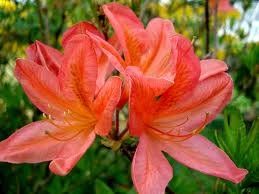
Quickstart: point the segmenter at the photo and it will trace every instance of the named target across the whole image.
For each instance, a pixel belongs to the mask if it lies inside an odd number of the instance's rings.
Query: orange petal
[[[36,163],[40,162],[54,160],[50,165],[50,169],[55,173],[61,175],[65,175],[73,168],[75,164],[84,153],[87,149],[92,143],[94,139],[94,134],[90,134],[87,130],[79,134],[75,137],[69,140],[65,141],[58,140],[46,134],[46,130],[53,135],[52,136],[58,137],[61,139],[66,139],[73,136],[78,132],[73,128],[66,130],[62,130],[56,127],[47,121],[39,121],[30,124],[18,130],[4,141],[0,142],[0,161],[8,162],[13,163]]]
[[[36,106],[43,112],[50,115],[55,117],[59,117],[63,114],[63,110],[67,108],[66,102],[61,93],[59,83],[57,77],[44,66],[38,65],[32,61],[28,60],[18,59],[16,63],[15,71],[14,72],[16,77],[21,84],[25,92],[30,99],[32,103]]]
[[[108,42],[120,53],[122,53],[122,48],[119,41],[117,36],[115,35],[117,34],[114,34],[109,38]]]
[[[182,98],[182,94],[183,95],[188,91],[192,90],[197,84],[200,76],[200,65],[198,57],[195,55],[191,42],[187,39],[180,35],[174,35],[172,39],[172,45],[176,48],[173,48],[174,57],[176,61],[175,62],[176,65],[175,70],[175,74],[174,83],[161,98],[161,102],[162,104],[175,101],[176,100]]]
[[[168,183],[173,175],[172,169],[169,163],[163,155],[159,148],[158,144],[147,136],[144,133],[140,138],[132,163],[132,167],[131,169],[133,182],[136,189],[138,193],[143,194],[165,194],[165,189]]]
[[[66,45],[64,53],[64,62],[60,70],[59,76],[62,86],[62,88],[68,98],[74,99],[78,99],[80,102],[86,106],[88,106],[92,103],[95,93],[96,88],[97,70],[97,61],[96,54],[94,50],[94,46],[90,38],[86,35],[77,35],[72,38]]]
[[[129,77],[130,87],[129,110],[129,122],[130,130],[131,134],[139,136],[143,131],[144,126],[154,119],[156,115],[157,101],[159,97],[172,83],[167,80],[144,76],[137,68],[133,67],[128,67],[126,71]]]
[[[111,129],[112,125],[112,120],[114,112],[118,102],[119,102],[121,93],[121,86],[122,82],[120,78],[118,77],[112,77],[108,79],[108,80],[102,89],[101,89],[94,102],[94,109],[97,116],[98,121],[95,127],[95,130],[97,134],[102,135],[107,135]]]
[[[84,22],[80,22],[72,26],[65,31],[62,38],[62,46],[65,47],[66,47],[67,43],[76,35],[83,34],[87,34],[87,32],[90,32],[98,36],[103,39],[104,39],[104,35],[99,31],[98,30],[94,25],[88,22],[82,21]]]
[[[88,33],[88,34],[99,48],[101,48],[101,49],[105,55],[109,58],[110,63],[121,73],[124,74],[124,67],[125,69],[127,65],[125,63],[116,49],[106,41],[95,35],[91,33]]]
[[[220,149],[204,137],[200,135],[196,135],[189,139],[181,142],[172,142],[168,141],[161,143],[164,151],[166,152],[176,160],[181,163],[191,168],[199,171],[206,174],[222,178],[237,183],[241,182],[245,177],[248,172],[246,169],[237,168],[237,167],[225,153]]]
[[[213,75],[215,75],[221,72],[227,71],[228,68],[226,64],[222,61],[214,59],[210,59],[206,60],[202,60],[200,61],[201,67],[201,74],[199,79],[200,81],[205,79]]]
[[[98,73],[96,83],[96,93],[98,93],[101,88],[102,88],[105,83],[106,79],[111,75],[114,68],[110,63],[107,56],[103,53],[99,52],[96,52],[97,56],[98,69]],[[98,49],[100,49],[99,47]]]
[[[28,47],[26,51],[27,57],[28,59],[33,61],[38,64],[46,67],[52,72],[57,75],[60,67],[61,66],[62,54],[57,50],[44,44],[39,41],[36,41],[36,42],[32,44]]]
[[[174,133],[189,132],[198,129],[202,128],[208,123],[215,118],[218,113],[224,108],[231,98],[233,88],[233,84],[231,79],[229,75],[225,73],[220,73],[218,74],[207,78],[207,79],[200,81],[198,85],[194,89],[184,94],[181,99],[167,103],[169,104],[160,105],[165,107],[160,107],[157,111],[158,113],[155,118],[152,124],[152,127],[159,129],[165,132],[170,131]]]
[[[121,5],[117,3],[109,3],[102,6],[105,14],[108,18],[110,22],[113,27],[117,37],[118,37],[121,46],[122,46],[127,64],[133,65],[137,65],[141,56],[143,52],[145,52],[148,46],[147,35],[142,24],[131,9],[125,6]]]
[[[157,18],[155,18],[150,21],[146,29],[150,39],[150,45],[152,45],[149,50],[148,55],[144,57],[144,64],[142,61],[142,65],[141,67],[143,71],[147,75],[149,75],[157,77],[164,77],[168,79],[173,80],[172,74],[173,68],[173,61],[171,60],[172,56],[172,45],[171,40],[173,36],[174,33],[175,35],[173,24],[168,20]]]
[[[128,83],[127,81],[123,83],[122,88],[121,96],[120,100],[117,105],[117,109],[119,109],[119,110],[123,108],[126,103],[128,102],[129,96],[129,90],[130,86],[129,81]]]
[[[66,150],[63,150],[63,152],[60,152],[56,158],[50,162],[49,167],[51,171],[55,174],[62,176],[64,176],[68,174],[81,158],[85,153],[90,146],[91,146],[95,139],[95,133],[93,132],[88,135],[82,135],[79,137],[77,137],[81,139],[77,139],[78,142],[74,145],[67,146],[68,148],[71,147],[71,152]],[[77,150],[75,151],[72,150]]]

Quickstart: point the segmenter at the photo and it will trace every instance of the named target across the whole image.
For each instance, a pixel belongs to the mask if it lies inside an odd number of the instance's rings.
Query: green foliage
[[[256,185],[259,183],[259,165],[258,167],[259,161],[259,144],[258,140],[259,136],[259,118],[256,119],[249,130],[247,129],[243,119],[239,110],[234,107],[230,107],[226,108],[224,112],[224,131],[215,131],[216,140],[218,144],[231,158],[236,164],[240,167],[246,168],[249,172],[245,182],[239,186],[230,185],[225,189],[229,192],[239,191],[240,194],[242,190],[246,190],[246,191],[257,188],[258,189]]]

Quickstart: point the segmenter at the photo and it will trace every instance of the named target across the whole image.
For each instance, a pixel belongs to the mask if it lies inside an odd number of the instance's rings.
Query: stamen
[[[44,113],[42,114],[44,119],[47,119],[47,115]]]
[[[189,118],[188,115],[185,120],[186,121],[182,121],[184,122],[178,124],[174,126],[171,127],[179,127],[183,125],[188,122]],[[168,131],[165,133],[169,133],[173,131],[175,129],[172,129]],[[178,131],[179,133],[179,130]]]
[[[84,131],[86,129],[81,129],[81,130],[76,133],[76,134],[72,136],[67,138],[62,138],[64,139],[55,136],[50,133],[50,132],[46,130],[45,133],[45,134],[54,139],[58,141],[68,141],[74,138]]]
[[[205,119],[201,127],[198,128],[192,131],[192,135],[193,133],[194,135],[199,133],[203,130],[205,126],[208,121],[209,117],[209,113],[207,112],[206,111]]]
[[[153,129],[152,132],[154,133],[158,133],[158,134],[163,136],[165,139],[169,139],[172,138],[171,140],[175,141],[176,142],[182,141],[186,140],[194,135],[198,134],[199,133],[203,130],[205,126],[208,121],[209,117],[209,113],[207,112],[206,111],[205,119],[201,126],[198,128],[194,130],[190,133],[184,134],[185,135],[180,135],[180,130],[179,130],[177,135],[175,134],[170,134],[170,133],[172,130],[165,132],[162,131],[158,129],[151,126],[147,126],[152,129]],[[187,120],[184,122],[178,125],[180,126],[184,124],[189,120],[187,116]]]

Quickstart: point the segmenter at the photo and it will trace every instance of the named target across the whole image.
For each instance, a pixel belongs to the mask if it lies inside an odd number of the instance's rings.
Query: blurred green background
[[[195,39],[195,51],[200,58],[216,57],[226,61],[235,84],[233,100],[223,113],[204,130],[203,134],[213,141],[228,153],[238,166],[249,170],[249,174],[245,180],[238,185],[199,173],[181,165],[169,158],[174,168],[174,177],[168,186],[167,193],[186,194],[235,193],[259,193],[259,140],[258,136],[259,124],[258,120],[259,100],[259,2],[250,0],[230,0],[236,10],[221,10],[220,5],[217,10],[211,8],[209,1],[203,0],[123,0],[119,2],[131,7],[146,25],[151,18],[158,16],[172,20],[175,26],[176,31],[183,34],[190,39]],[[13,70],[16,58],[25,56],[25,48],[36,39],[60,49],[60,40],[63,32],[66,28],[79,21],[86,20],[91,21],[102,30],[107,28],[107,21],[102,22],[104,17],[99,7],[108,1],[72,0],[68,1],[52,0],[0,0],[0,140],[6,138],[16,129],[41,117],[41,113],[30,103],[13,75]],[[120,193],[131,194],[135,193],[130,176],[130,161],[120,150],[116,152],[103,147],[98,139],[68,176],[64,177],[55,176],[49,172],[47,163],[17,165],[4,163],[0,163],[0,194],[57,194],[64,193],[81,194],[86,193],[107,194]]]

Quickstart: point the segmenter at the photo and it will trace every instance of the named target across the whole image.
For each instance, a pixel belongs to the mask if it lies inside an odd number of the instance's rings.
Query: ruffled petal
[[[51,72],[47,70],[45,66],[38,65],[32,61],[28,60],[18,59],[16,62],[16,66],[14,72],[16,77],[21,84],[25,92],[33,104],[39,108],[43,112],[54,117],[59,117],[63,114],[63,110],[65,110],[68,104],[65,99],[64,99],[60,90],[59,82],[56,76]]]
[[[173,36],[173,34],[175,34],[173,25],[170,21],[165,19],[155,18],[150,21],[146,29],[147,33],[149,34],[150,44],[151,45],[148,53],[147,56],[143,56],[144,60],[142,63],[141,67],[144,74],[157,77],[157,78],[162,77],[168,79],[173,80],[173,64],[174,66],[172,59],[172,44],[171,40]]]
[[[68,174],[81,158],[85,153],[90,146],[91,146],[95,139],[95,133],[93,132],[87,136],[83,135],[84,136],[79,137],[80,139],[77,145],[70,145],[63,149],[63,151],[58,154],[55,159],[50,162],[49,167],[51,171],[55,174],[62,176],[64,176]],[[72,150],[66,150],[66,148],[70,148]],[[75,150],[77,151],[72,151]]]
[[[96,35],[89,32],[88,34],[92,39],[95,43],[102,51],[108,58],[110,62],[120,73],[124,74],[124,67],[125,69],[127,65],[121,57],[119,52],[111,45],[106,41],[97,36]]]
[[[50,169],[55,173],[60,175],[64,175],[68,173],[86,150],[90,146],[94,139],[94,135],[89,132],[88,130],[82,131],[73,127],[65,129],[61,129],[52,124],[48,121],[39,121],[30,124],[18,130],[4,141],[0,142],[0,161],[8,162],[13,163],[35,163],[53,160],[53,161],[50,165]]]
[[[84,105],[88,107],[90,106],[94,98],[96,87],[97,72],[98,70],[96,54],[94,50],[94,45],[90,38],[86,35],[76,35],[68,42],[65,48],[64,55],[64,61],[62,66],[60,70],[59,77],[61,83],[62,89],[68,98],[72,99],[76,99],[80,101]]]
[[[56,75],[58,74],[62,59],[62,53],[61,53],[57,50],[40,42],[41,41],[36,41],[36,42],[32,44],[26,49],[27,59],[31,60],[40,65],[44,66]]]
[[[62,41],[62,45],[64,48],[73,37],[81,34],[82,35],[86,35],[89,33],[91,33],[95,35],[104,40],[105,38],[103,34],[92,24],[88,22],[79,22],[71,27],[64,33]],[[96,92],[96,94],[103,85],[108,75],[110,75],[113,69],[110,64],[107,57],[102,51],[100,48],[94,46],[93,48],[95,51],[97,57],[98,69],[98,74],[96,84],[97,85]],[[111,40],[112,43],[116,44],[115,38],[112,42]]]
[[[167,80],[144,76],[143,75],[138,68],[134,67],[128,67],[126,71],[130,84],[129,111],[129,122],[130,130],[131,134],[139,136],[143,131],[145,125],[152,121],[156,115],[156,109],[157,101],[159,97],[172,83]]]
[[[122,48],[119,41],[117,36],[115,35],[117,34],[113,34],[109,39],[108,41],[110,45],[111,44],[119,53],[122,53]]]
[[[175,64],[175,74],[174,83],[161,97],[161,104],[167,104],[171,102],[175,101],[181,98],[188,91],[192,90],[197,84],[199,80],[200,74],[200,63],[198,57],[195,55],[192,44],[189,40],[180,35],[174,35],[172,39],[173,53],[173,57],[175,61],[173,64]]]
[[[173,174],[171,166],[163,155],[158,146],[157,143],[144,134],[140,138],[132,163],[132,167],[131,169],[133,182],[139,194],[165,194],[165,189]]]
[[[107,56],[105,54],[101,53],[100,52],[97,56],[98,70],[96,84],[96,93],[100,92],[99,91],[103,86],[105,82],[105,81],[110,74],[111,76],[113,69],[114,71],[114,67],[110,65],[110,63]]]
[[[87,32],[90,32],[103,39],[104,39],[104,35],[99,31],[98,30],[94,25],[88,22],[82,21],[84,22],[80,22],[72,26],[65,31],[62,38],[62,46],[65,48],[68,42],[76,35],[83,34],[87,34]]]
[[[183,95],[181,99],[164,104],[165,105],[159,104],[164,107],[158,109],[159,114],[157,114],[151,125],[155,128],[159,129],[165,132],[170,133],[179,134],[187,132],[198,132],[208,123],[216,117],[219,112],[223,109],[230,100],[232,95],[233,85],[231,78],[228,74],[224,73],[220,73],[210,77],[202,81],[192,90]]]
[[[122,82],[120,78],[118,77],[112,77],[108,79],[108,80],[102,89],[101,89],[94,102],[94,110],[96,114],[98,122],[97,123],[95,127],[95,132],[100,135],[107,135],[111,129],[112,125],[112,120],[114,112],[118,102],[119,102],[121,94],[121,88]]]
[[[205,79],[209,77],[217,74],[223,72],[227,71],[228,68],[226,64],[222,61],[214,59],[210,59],[206,60],[202,60],[200,61],[201,69],[201,74],[199,80],[200,81]]]
[[[148,41],[147,33],[146,33],[143,25],[139,20],[131,9],[125,6],[121,5],[117,3],[109,3],[102,6],[105,14],[108,18],[110,22],[114,29],[116,35],[123,49],[126,62],[131,65],[135,65],[137,66],[142,55],[147,49],[149,44]]]
[[[241,182],[245,177],[248,172],[246,169],[237,168],[235,164],[231,160],[224,152],[204,137],[200,135],[196,135],[189,139],[181,142],[171,142],[169,141],[163,142],[163,150],[166,152],[176,160],[181,163],[191,168],[199,171],[206,174],[215,176],[237,183]]]

